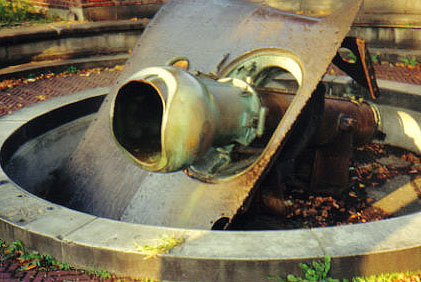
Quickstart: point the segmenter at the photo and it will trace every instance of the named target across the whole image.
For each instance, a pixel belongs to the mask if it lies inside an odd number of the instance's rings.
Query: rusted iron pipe
[[[321,121],[320,127],[313,141],[313,145],[325,145],[331,143],[338,135],[342,131],[352,131],[353,137],[353,145],[358,146],[370,142],[376,134],[379,121],[376,107],[366,102],[357,102],[349,99],[336,97],[325,97],[324,112]],[[279,122],[282,117],[285,113],[295,94],[286,93],[272,88],[258,88],[257,91],[261,100],[263,105],[268,109],[268,114],[265,127],[266,132],[270,132]]]

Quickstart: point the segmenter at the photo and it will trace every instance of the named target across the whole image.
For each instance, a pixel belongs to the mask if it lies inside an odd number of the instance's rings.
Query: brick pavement
[[[49,98],[63,95],[80,91],[85,89],[110,85],[118,76],[121,71],[121,66],[117,66],[116,68],[92,71],[83,71],[78,74],[70,74],[59,76],[54,76],[44,79],[40,79],[32,82],[27,80],[20,80],[16,82],[10,81],[0,81],[0,117],[28,105],[42,101]],[[407,83],[417,84],[421,84],[421,65],[412,68],[397,66],[388,63],[374,64],[377,79],[385,79]],[[342,75],[343,73],[334,67],[334,74]],[[327,72],[331,74],[331,67]],[[13,87],[7,87],[8,84]]]
[[[50,98],[64,95],[92,88],[106,86],[112,84],[121,72],[122,66],[117,66],[113,68],[99,69],[94,69],[86,71],[81,71],[75,74],[61,74],[56,76],[48,75],[45,78],[41,77],[34,79],[30,79],[10,80],[0,81],[0,117],[9,113],[9,114],[18,109]]]
[[[382,79],[402,82],[412,84],[421,84],[421,64],[414,68],[395,66],[388,63],[379,65],[375,65],[376,76],[378,79]]]
[[[19,270],[20,265],[18,261],[13,259],[9,259],[3,262],[0,262],[0,282],[53,282],[57,281],[68,282],[74,281],[87,282],[129,282],[140,281],[125,277],[119,277],[113,276],[108,279],[101,279],[101,277],[85,273],[81,271],[75,270],[50,270],[50,271],[35,269],[24,271]]]
[[[414,84],[421,84],[421,63],[414,67],[397,66],[388,62],[384,62],[380,64],[374,64],[375,74],[377,79],[391,80],[405,83]],[[344,73],[337,68],[330,65],[328,72],[330,74],[332,74],[331,70],[334,70],[333,74],[344,75]]]

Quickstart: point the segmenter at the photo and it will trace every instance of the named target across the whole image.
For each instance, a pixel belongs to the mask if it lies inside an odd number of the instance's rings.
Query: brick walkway
[[[76,92],[86,89],[110,85],[118,76],[121,71],[121,66],[110,69],[82,72],[78,74],[70,74],[58,76],[54,76],[34,81],[27,80],[15,81],[0,81],[0,117],[28,105],[54,97]],[[379,79],[385,79],[415,84],[421,84],[421,64],[412,69],[405,67],[394,66],[388,63],[384,64],[375,64],[376,76]],[[343,73],[335,68],[335,74],[341,74]]]
[[[413,68],[404,67],[389,65],[391,64],[385,63],[387,64],[375,65],[376,78],[381,79],[396,81],[413,84],[421,84],[421,64]]]
[[[21,108],[50,98],[72,93],[87,89],[109,85],[113,83],[120,73],[122,67],[118,66],[110,69],[95,69],[87,71],[82,71],[76,74],[61,74],[57,76],[46,75],[47,78],[42,78],[18,80],[10,80],[0,81],[0,117]]]
[[[33,81],[24,80],[16,81],[11,80],[5,81],[0,81],[0,116],[9,114],[18,109],[50,98],[76,92],[86,89],[110,85],[117,78],[121,71],[121,66],[111,69],[82,72],[78,74],[69,74],[54,76]],[[105,281],[109,282],[126,281],[135,281],[129,278],[114,277],[107,280],[102,280],[98,277],[92,275],[88,275],[79,271],[41,271],[37,270],[19,271],[19,263],[14,260],[8,260],[0,264],[0,282],[42,282],[65,281]],[[408,83],[421,84],[421,66],[411,69],[404,67],[393,66],[389,64],[377,64],[375,67],[377,79],[386,79]],[[335,74],[340,74],[339,70],[335,69]]]
[[[36,270],[20,271],[19,268],[21,265],[15,260],[10,259],[4,262],[0,262],[0,282],[49,282],[62,281],[64,282],[69,281],[92,282],[132,282],[137,281],[130,278],[118,277],[113,276],[112,278],[107,279],[103,280],[98,276],[86,274],[80,271],[73,271],[53,270],[55,271]]]
[[[411,67],[397,66],[392,64],[385,62],[381,64],[374,64],[376,79],[382,79],[395,81],[412,84],[421,84],[421,64],[415,67]],[[331,65],[327,73],[331,74],[331,70],[334,69],[334,74],[344,75],[344,73],[337,68],[332,66]]]

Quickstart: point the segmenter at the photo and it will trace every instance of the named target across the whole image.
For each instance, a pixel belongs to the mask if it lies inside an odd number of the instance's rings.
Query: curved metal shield
[[[210,229],[217,220],[224,217],[230,219],[244,206],[256,185],[278,154],[298,117],[324,74],[346,35],[361,5],[362,0],[347,0],[340,8],[323,18],[318,18],[294,14],[265,5],[263,1],[209,0],[199,0],[193,1],[175,0],[164,6],[150,23],[138,43],[121,76],[103,104],[94,123],[90,127],[85,137],[64,168],[62,175],[66,189],[71,190],[71,206],[99,215],[144,224],[191,228],[201,228]],[[113,142],[109,121],[110,103],[120,84],[138,70],[152,66],[162,66],[172,59],[180,56],[188,58],[190,70],[205,73],[228,74],[247,60],[252,61],[263,54],[268,48],[281,52],[291,61],[300,85],[297,93],[263,152],[251,166],[237,176],[211,184],[194,179],[181,172],[165,174],[143,171],[123,156]],[[267,66],[273,62],[269,60]]]

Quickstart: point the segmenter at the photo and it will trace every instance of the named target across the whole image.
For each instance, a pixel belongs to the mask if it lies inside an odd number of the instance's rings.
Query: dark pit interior
[[[148,83],[141,81],[132,81],[123,86],[118,93],[116,97],[114,112],[112,123],[116,140],[132,155],[142,162],[147,163],[153,163],[160,159],[161,153],[161,128],[163,109],[163,105],[158,90]]]

